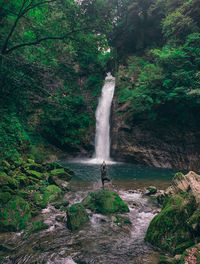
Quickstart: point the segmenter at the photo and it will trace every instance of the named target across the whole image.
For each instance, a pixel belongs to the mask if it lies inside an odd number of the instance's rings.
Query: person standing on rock
[[[110,181],[110,179],[106,176],[107,172],[107,168],[108,168],[107,164],[105,162],[104,160],[100,167],[101,171],[101,175],[102,185],[104,189],[104,182],[106,181]]]

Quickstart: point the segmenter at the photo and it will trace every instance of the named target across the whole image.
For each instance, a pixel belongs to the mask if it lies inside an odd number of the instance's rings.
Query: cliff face
[[[193,170],[200,171],[200,131],[191,128],[189,123],[188,125],[188,129],[182,130],[175,128],[174,126],[170,127],[167,124],[164,128],[160,127],[153,127],[148,125],[148,120],[135,123],[128,123],[127,119],[128,111],[128,105],[119,106],[116,97],[113,101],[112,114],[111,141],[111,156],[116,160],[120,161],[133,162],[156,167],[168,168],[172,168],[184,170]]]

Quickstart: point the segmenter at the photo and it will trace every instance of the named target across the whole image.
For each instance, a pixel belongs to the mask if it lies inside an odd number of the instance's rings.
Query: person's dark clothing
[[[101,166],[101,177],[103,187],[104,185],[105,180],[106,181],[110,181],[110,179],[106,176],[107,172],[107,165],[104,163],[102,163]]]

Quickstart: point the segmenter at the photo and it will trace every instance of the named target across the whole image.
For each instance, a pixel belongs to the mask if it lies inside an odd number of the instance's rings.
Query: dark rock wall
[[[200,171],[200,132],[194,129],[190,129],[190,124],[188,124],[188,129],[181,131],[172,126],[171,128],[167,126],[163,128],[148,126],[148,120],[139,122],[136,124],[132,123],[128,123],[127,118],[128,114],[128,105],[119,105],[114,97],[112,109],[111,134],[111,157],[119,161],[123,161],[143,164],[156,167],[169,168],[173,168],[183,170],[191,170]]]

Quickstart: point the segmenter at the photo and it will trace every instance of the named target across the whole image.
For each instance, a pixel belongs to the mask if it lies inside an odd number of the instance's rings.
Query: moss
[[[149,192],[148,194],[151,195],[157,193],[157,188],[153,186],[150,186],[146,188]]]
[[[50,177],[58,177],[58,178],[66,181],[70,181],[72,177],[72,175],[68,173],[63,169],[65,168],[61,168],[59,169],[55,169],[51,171],[50,172]]]
[[[131,225],[132,224],[129,218],[118,215],[116,215],[116,218],[115,223],[120,226],[127,225]]]
[[[0,193],[0,204],[4,204],[8,202],[11,198],[11,194],[8,192],[2,192],[4,193]]]
[[[190,216],[195,212],[196,206],[195,198],[191,196],[187,195],[187,199],[182,197],[182,195],[178,194],[173,197],[169,198],[167,203],[163,207],[161,211],[158,215],[154,217],[149,226],[146,235],[145,239],[152,244],[168,252],[175,253],[177,248],[178,253],[178,246],[192,239],[193,235],[190,228],[188,224],[188,220]]]
[[[17,231],[23,229],[26,225],[26,224],[31,218],[31,212],[29,204],[22,198],[18,196],[16,196],[11,199],[4,205],[0,208],[0,231]]]
[[[120,198],[118,194],[105,190],[98,190],[98,191],[90,193],[88,195],[82,202],[85,207],[93,211],[104,214],[111,213],[124,213],[129,212],[129,209],[126,203]]]
[[[42,221],[37,221],[39,222],[34,222],[30,225],[26,227],[23,233],[23,237],[26,238],[30,236],[32,234],[38,232],[42,230],[48,229],[48,225],[46,224]]]
[[[50,185],[47,187],[40,188],[40,192],[35,192],[33,195],[33,203],[34,201],[36,205],[42,208],[45,208],[48,204],[49,203],[55,201],[60,198],[61,198],[62,194],[62,190],[58,187],[54,185]]]
[[[61,209],[65,208],[69,205],[69,201],[61,201],[63,202],[55,203],[54,206],[56,209],[60,209],[61,207]]]
[[[184,179],[184,175],[180,172],[177,172],[174,176],[173,180],[179,180],[180,181]]]
[[[84,224],[89,221],[89,218],[87,213],[83,205],[79,203],[75,204],[74,204],[70,207],[68,209],[66,213],[67,215],[67,226],[69,229],[73,231],[78,229]]]
[[[42,174],[40,172],[32,170],[26,170],[26,173],[27,175],[32,177],[35,178],[40,179],[38,180],[42,179]]]
[[[0,184],[1,188],[3,186],[8,186],[13,189],[14,189],[18,188],[19,184],[19,182],[15,179],[9,176],[5,173],[1,173],[0,176]]]

